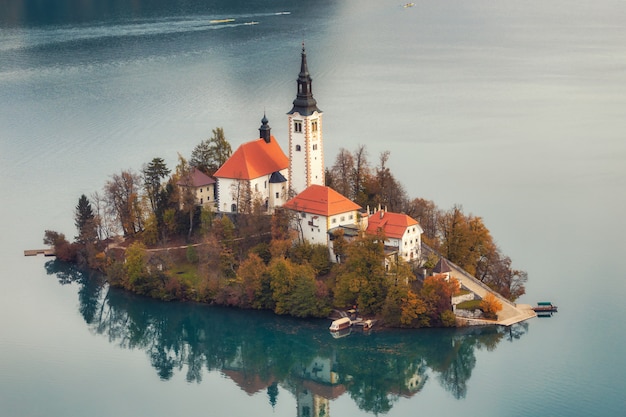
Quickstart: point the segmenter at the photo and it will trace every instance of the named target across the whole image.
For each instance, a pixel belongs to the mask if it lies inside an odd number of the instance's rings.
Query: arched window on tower
[[[301,145],[296,145],[295,150],[299,152],[301,151]]]

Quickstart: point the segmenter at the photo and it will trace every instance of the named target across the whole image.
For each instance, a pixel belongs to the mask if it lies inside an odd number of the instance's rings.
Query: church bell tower
[[[288,112],[289,134],[289,158],[290,162],[289,177],[289,183],[296,194],[301,192],[312,184],[325,185],[324,169],[322,125],[322,111],[318,109],[317,103],[312,94],[312,79],[308,70],[305,47],[303,43],[301,55],[301,67],[297,82],[297,95],[293,103],[293,108]]]

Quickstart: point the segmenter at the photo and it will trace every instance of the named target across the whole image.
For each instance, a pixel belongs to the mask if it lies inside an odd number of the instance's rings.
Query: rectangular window
[[[255,191],[259,192],[258,191],[258,184],[255,184]]]
[[[313,144],[312,148],[313,150],[317,150],[317,144]]]
[[[343,221],[341,222],[345,221],[345,216],[341,216],[340,221]]]
[[[264,188],[267,189],[267,181],[265,181],[264,184]]]
[[[306,213],[302,212],[301,215],[302,218],[306,218]]]
[[[294,121],[294,131],[297,133],[301,133],[302,131],[302,121],[298,120]]]
[[[278,200],[279,196],[279,192],[276,192],[275,194],[275,198],[277,198]]]
[[[334,217],[332,220],[332,223],[336,223],[337,221],[336,217],[335,219]]]

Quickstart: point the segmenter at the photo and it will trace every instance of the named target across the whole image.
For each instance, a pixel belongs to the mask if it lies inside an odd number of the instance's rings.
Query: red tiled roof
[[[361,209],[361,207],[344,196],[329,187],[318,185],[311,185],[292,199],[285,203],[284,207],[296,211],[301,211],[318,215],[322,215],[327,217],[338,214]]]
[[[407,228],[418,224],[418,222],[406,214],[387,212],[381,210],[369,216],[367,232],[373,234],[377,233],[381,228],[387,238],[392,238],[401,239]]]
[[[251,180],[289,167],[289,160],[280,147],[275,138],[271,135],[269,143],[265,142],[262,138],[242,144],[218,170],[214,175],[216,177]]]

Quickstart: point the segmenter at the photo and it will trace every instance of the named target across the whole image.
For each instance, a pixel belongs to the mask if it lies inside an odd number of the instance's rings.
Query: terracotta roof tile
[[[329,187],[318,185],[311,185],[292,199],[285,203],[284,207],[296,211],[302,211],[318,215],[322,215],[327,217],[338,214],[361,209],[361,207],[344,196]]]
[[[418,224],[418,222],[406,214],[388,212],[381,210],[371,215],[368,220],[368,224],[367,233],[376,234],[379,229],[383,230],[386,237],[391,238],[401,239],[407,228]]]
[[[271,135],[269,143],[265,142],[262,138],[242,144],[218,170],[214,175],[216,177],[251,180],[289,167],[289,160],[280,147],[275,138]]]

